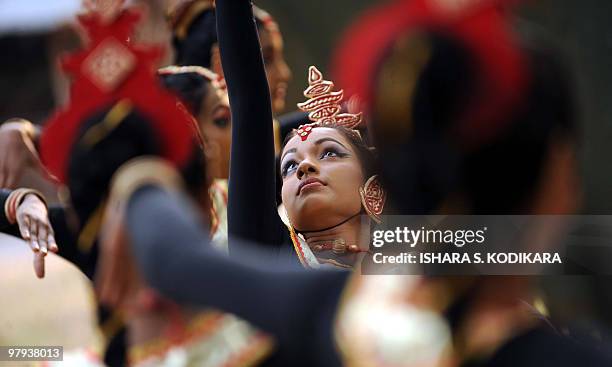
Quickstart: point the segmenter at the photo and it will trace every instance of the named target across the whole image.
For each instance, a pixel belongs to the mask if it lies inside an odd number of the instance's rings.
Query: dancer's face
[[[299,136],[294,136],[284,147],[281,158],[281,173],[283,181],[282,194],[282,199],[292,224],[296,228],[303,231],[311,231],[324,229],[338,224],[352,216],[359,213],[361,209],[359,189],[365,180],[364,175],[357,152],[348,139],[336,129],[319,127],[314,129],[304,142]]]
[[[285,109],[288,84],[292,77],[291,71],[284,57],[284,46],[281,34],[277,31],[271,31],[264,28],[259,29],[260,42],[262,50],[271,99],[274,114],[281,114]],[[211,54],[211,67],[214,72],[222,76],[224,75],[221,65],[221,59],[218,44],[216,44],[212,47]]]
[[[207,144],[208,169],[211,178],[226,179],[229,175],[229,165],[231,141],[231,118],[228,97],[226,91],[215,87],[209,83],[207,92],[204,98],[198,120],[199,126],[203,137]]]
[[[284,48],[282,36],[278,31],[272,31],[264,29],[260,29],[260,39],[262,50],[271,97],[273,110],[275,114],[279,114],[285,109],[288,84],[292,76],[291,71],[286,62],[283,54]]]

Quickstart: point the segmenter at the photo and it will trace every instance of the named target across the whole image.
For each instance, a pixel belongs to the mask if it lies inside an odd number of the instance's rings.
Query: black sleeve
[[[223,68],[228,88],[232,117],[232,138],[228,212],[228,230],[230,237],[230,254],[233,254],[232,239],[238,237],[277,248],[283,243],[284,226],[277,213],[273,124],[270,96],[255,22],[252,11],[252,3],[248,0],[218,0],[216,6],[218,36]]]
[[[89,249],[80,250],[78,246],[78,237],[70,227],[67,220],[65,208],[60,206],[53,206],[49,208],[49,219],[55,235],[55,239],[59,249],[58,255],[77,266],[90,279],[93,275],[95,264],[92,264],[91,256],[95,257],[96,250],[94,245]]]
[[[207,233],[199,225],[195,215],[184,201],[161,189],[151,186],[138,190],[129,201],[127,213],[127,226],[138,265],[148,284],[167,296],[181,303],[214,307],[237,315],[275,337],[280,354],[293,366],[339,366],[333,340],[333,321],[341,293],[349,273],[337,271],[307,271],[275,261],[267,261],[264,249],[256,248],[251,244],[235,243],[235,248],[248,252],[245,256],[237,249],[237,256],[229,258],[217,252],[209,246]]]
[[[0,189],[0,232],[18,237],[22,237],[21,236],[17,225],[9,223],[8,219],[5,212],[5,204],[12,190],[4,189]]]

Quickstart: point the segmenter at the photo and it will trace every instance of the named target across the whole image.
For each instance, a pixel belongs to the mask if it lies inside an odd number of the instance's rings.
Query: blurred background
[[[612,214],[612,169],[609,160],[612,155],[612,15],[612,0],[532,0],[519,7],[516,16],[516,26],[522,30],[541,34],[559,48],[572,75],[580,130],[580,158],[584,196],[583,214]],[[78,45],[78,39],[69,25],[80,4],[80,0],[0,0],[0,122],[12,117],[24,117],[41,124],[56,105],[65,100],[64,82],[57,73],[56,60],[57,55]],[[73,325],[65,330],[65,346],[91,346],[97,343],[95,333],[81,325],[92,325],[90,307],[91,289],[77,270],[58,259],[53,260],[48,273],[55,274],[42,282],[34,278],[28,248],[16,241],[0,241],[0,309],[6,312],[0,318],[0,346],[10,341],[58,344],[56,332],[64,329],[58,325]],[[255,0],[256,4],[270,12],[280,25],[285,41],[285,56],[294,76],[289,88],[288,111],[303,99],[302,92],[306,85],[306,73],[308,65],[317,65],[325,74],[329,69],[329,58],[345,28],[370,6],[384,2],[369,0]],[[580,278],[568,278],[550,280],[551,292],[576,300],[594,293],[606,296],[604,291]],[[575,301],[573,313],[609,317],[609,310],[594,310]],[[31,332],[39,329],[55,331],[40,334]],[[32,295],[31,301],[23,295]],[[41,317],[32,319],[32,313]]]
[[[612,153],[612,93],[612,26],[612,2],[605,0],[530,0],[520,7],[517,16],[517,27],[530,29],[542,34],[560,48],[573,75],[576,96],[579,102],[579,119],[582,130],[581,143],[581,158],[585,196],[584,213],[595,214],[608,213],[612,205],[612,177],[607,162]],[[53,72],[54,58],[61,51],[75,46],[77,41],[73,33],[65,26],[79,6],[80,0],[57,0],[53,2],[0,0],[0,48],[3,52],[0,61],[0,121],[16,116],[29,118],[36,122],[44,121],[56,101],[64,99],[57,84],[58,79]],[[318,65],[323,72],[328,71],[329,57],[347,25],[370,6],[383,2],[371,0],[313,0],[309,1],[287,0],[258,0],[256,4],[269,11],[278,22],[285,39],[285,55],[293,73],[293,80],[289,87],[288,107],[302,100],[302,92],[306,84],[306,70],[309,65]]]

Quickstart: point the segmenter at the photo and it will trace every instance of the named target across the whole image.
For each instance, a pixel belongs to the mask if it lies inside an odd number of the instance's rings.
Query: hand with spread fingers
[[[49,251],[54,252],[58,252],[58,247],[55,241],[54,232],[50,223],[46,203],[37,195],[32,193],[26,195],[17,208],[16,213],[16,221],[23,239],[27,241],[34,253],[34,269],[38,278],[43,278],[45,274],[45,258]]]
[[[29,121],[20,119],[10,120],[0,126],[0,188],[15,188],[22,176],[26,168],[32,168],[42,173],[46,176],[46,172],[40,160],[34,144],[36,129]]]

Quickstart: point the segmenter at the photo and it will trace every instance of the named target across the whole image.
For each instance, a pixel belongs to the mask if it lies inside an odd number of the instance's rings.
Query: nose
[[[303,159],[305,160],[301,161],[298,167],[297,172],[297,178],[301,180],[302,179],[306,176],[310,176],[314,174],[318,174],[319,173],[319,169],[317,165],[313,163],[310,159]]]
[[[279,70],[280,80],[286,83],[288,83],[292,78],[292,74],[291,70],[288,65],[285,61],[284,59],[281,59],[278,66]]]

